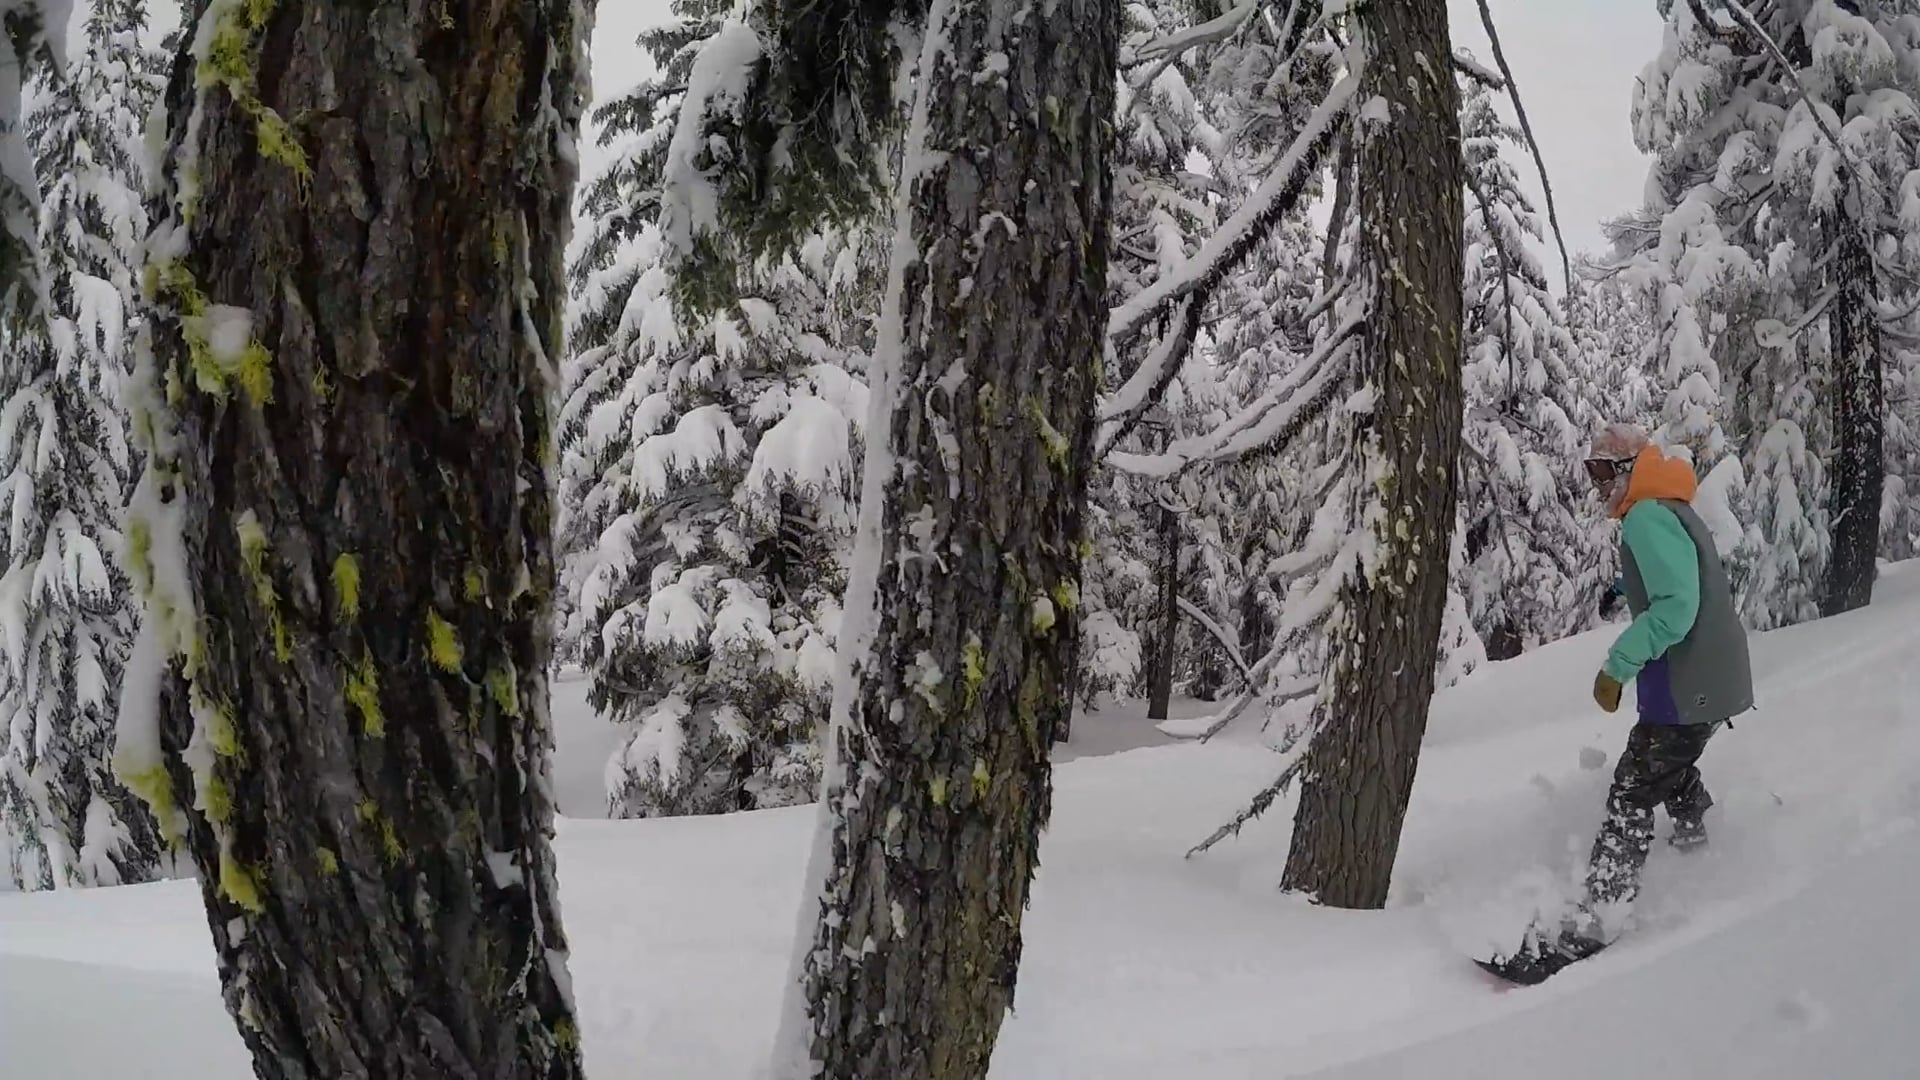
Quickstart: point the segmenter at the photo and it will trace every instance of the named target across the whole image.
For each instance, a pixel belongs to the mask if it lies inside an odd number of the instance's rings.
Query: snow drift
[[[1291,806],[1283,804],[1239,839],[1189,862],[1181,854],[1272,776],[1274,757],[1254,740],[1156,747],[1069,762],[1057,770],[1057,807],[1034,896],[1018,1000],[995,1057],[994,1076],[1013,1080],[1329,1078],[1908,1077],[1920,1052],[1920,951],[1909,912],[1920,883],[1920,668],[1920,565],[1889,569],[1872,609],[1755,638],[1762,707],[1716,738],[1702,764],[1716,798],[1711,849],[1693,856],[1657,847],[1629,938],[1536,990],[1496,991],[1463,954],[1510,942],[1534,911],[1573,889],[1627,723],[1584,704],[1608,635],[1588,635],[1482,670],[1438,697],[1387,912],[1321,911],[1277,892]],[[717,818],[622,822],[564,819],[557,848],[588,1064],[594,1075],[730,1080],[751,1078],[772,1036],[813,812],[795,809]],[[221,1006],[197,893],[185,882],[0,898],[0,1072],[9,1077],[235,1080],[250,1074],[243,1049]],[[563,730],[559,779],[590,786],[607,741],[576,717]],[[586,786],[561,800],[591,812],[596,794]]]

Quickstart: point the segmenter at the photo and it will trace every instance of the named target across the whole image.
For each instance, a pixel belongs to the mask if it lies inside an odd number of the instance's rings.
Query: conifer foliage
[[[133,468],[121,389],[129,372],[132,311],[146,226],[139,151],[147,113],[158,98],[163,57],[143,46],[146,18],[143,0],[97,0],[85,23],[85,37],[64,72],[49,69],[38,83],[27,129],[43,194],[38,237],[45,277],[46,319],[14,324],[0,374],[0,518],[6,522],[6,570],[0,580],[0,728],[7,736],[0,763],[0,827],[20,848],[10,856],[18,885],[115,884],[148,878],[159,856],[159,839],[149,812],[110,775],[113,725],[135,621],[134,598],[120,560],[120,516]]]
[[[718,28],[703,4],[681,3],[679,19],[642,37],[663,73],[596,111],[614,162],[588,189],[588,226],[573,253],[574,337],[561,423],[564,572],[569,613],[564,633],[588,668],[593,705],[629,732],[606,766],[610,811],[621,817],[723,812],[808,801],[820,779],[816,731],[831,697],[832,637],[853,523],[857,440],[868,401],[860,375],[876,294],[869,230],[821,227],[794,248],[737,266],[718,308],[696,313],[677,299],[684,289],[655,226],[665,155],[695,56]]]
[[[1575,630],[1601,579],[1586,526],[1576,516],[1570,467],[1594,422],[1569,363],[1574,343],[1536,252],[1545,236],[1512,162],[1522,134],[1496,112],[1494,95],[1483,85],[1471,84],[1462,96],[1461,123],[1466,174],[1462,369],[1466,400],[1461,488],[1464,562],[1457,577],[1475,629],[1493,659],[1504,659]]]

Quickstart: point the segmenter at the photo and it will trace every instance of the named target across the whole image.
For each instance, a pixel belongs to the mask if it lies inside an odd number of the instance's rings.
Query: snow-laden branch
[[[1217,282],[1240,263],[1266,231],[1265,226],[1296,207],[1356,94],[1361,72],[1357,66],[1336,83],[1310,116],[1267,178],[1193,258],[1117,307],[1110,315],[1106,336],[1118,345],[1129,341],[1160,311],[1194,293],[1206,294]],[[1108,420],[1145,405],[1146,390],[1159,381],[1159,373],[1147,371],[1144,367],[1101,408],[1100,415]]]
[[[1365,322],[1357,316],[1340,327],[1314,354],[1291,370],[1262,395],[1211,432],[1176,441],[1164,451],[1152,454],[1110,452],[1107,460],[1117,469],[1140,476],[1163,478],[1175,476],[1196,465],[1232,460],[1256,449],[1283,447],[1328,401],[1347,373],[1352,344]]]
[[[1778,44],[1741,0],[1721,0],[1749,34],[1771,55],[1794,85],[1801,101],[1807,108],[1818,129],[1831,145],[1849,181],[1857,188],[1860,182],[1858,170],[1828,118],[1810,94],[1796,67]]]
[[[1514,374],[1515,352],[1512,339],[1512,326],[1516,317],[1512,288],[1512,269],[1507,248],[1502,236],[1496,231],[1493,211],[1483,188],[1469,163],[1464,170],[1471,191],[1486,227],[1500,269],[1503,304],[1499,335],[1502,350],[1507,361],[1509,394],[1517,381]],[[1571,291],[1571,278],[1564,283]]]
[[[1098,419],[1104,422],[1095,452],[1096,460],[1104,459],[1134,427],[1163,393],[1182,367],[1200,328],[1205,299],[1202,295],[1185,297],[1163,339],[1112,397],[1099,404]]]
[[[1192,49],[1224,41],[1234,35],[1252,16],[1258,8],[1257,0],[1247,0],[1216,17],[1203,23],[1182,29],[1147,42],[1134,50],[1135,59],[1142,63],[1165,59],[1171,60]]]
[[[1474,82],[1496,91],[1507,90],[1507,83],[1500,74],[1485,67],[1464,51],[1456,51],[1452,60],[1455,71]]]
[[[1251,686],[1253,678],[1252,672],[1245,660],[1234,637],[1202,609],[1185,597],[1176,597],[1177,606],[1219,642],[1243,679]]]
[[[1572,288],[1571,262],[1568,255],[1557,211],[1556,201],[1541,151],[1526,111],[1489,7],[1488,0],[1478,0],[1478,7],[1496,62],[1502,74],[1521,129],[1538,170],[1549,220],[1563,265],[1563,285],[1570,292]]]

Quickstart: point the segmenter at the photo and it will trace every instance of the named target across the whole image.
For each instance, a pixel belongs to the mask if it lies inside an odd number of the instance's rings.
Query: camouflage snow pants
[[[1654,807],[1664,804],[1673,820],[1676,844],[1704,839],[1704,812],[1713,805],[1696,763],[1721,723],[1677,725],[1640,723],[1634,726],[1617,765],[1607,803],[1608,816],[1592,848],[1587,884],[1590,903],[1629,901],[1638,893],[1640,873],[1648,857],[1654,836]]]

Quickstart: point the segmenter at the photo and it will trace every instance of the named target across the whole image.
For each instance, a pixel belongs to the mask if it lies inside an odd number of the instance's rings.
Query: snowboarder
[[[1713,804],[1696,763],[1718,727],[1754,705],[1746,636],[1734,607],[1728,578],[1708,528],[1691,507],[1698,483],[1690,463],[1665,454],[1637,427],[1614,423],[1597,435],[1584,467],[1596,493],[1621,528],[1619,587],[1634,617],[1614,643],[1593,684],[1593,698],[1608,714],[1619,710],[1625,684],[1635,682],[1638,716],[1616,768],[1607,802],[1607,817],[1592,848],[1585,900],[1555,935],[1540,935],[1512,959],[1496,962],[1493,968],[1518,981],[1537,981],[1607,944],[1597,908],[1633,900],[1654,838],[1654,807],[1664,805],[1674,825],[1670,843],[1685,850],[1706,843],[1705,813]]]

